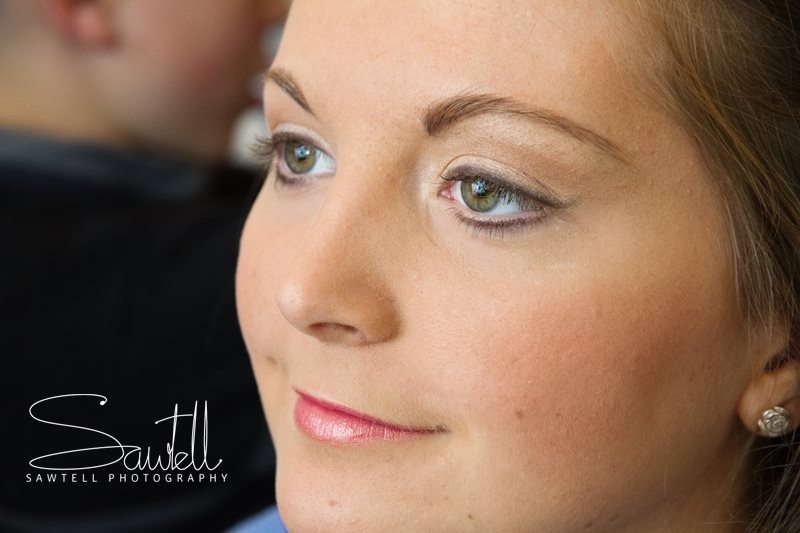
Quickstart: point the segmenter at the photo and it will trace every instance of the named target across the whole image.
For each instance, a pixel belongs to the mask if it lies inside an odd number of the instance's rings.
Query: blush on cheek
[[[568,446],[590,433],[597,442],[619,446],[620,436],[628,434],[630,420],[657,420],[649,423],[669,432],[667,421],[679,423],[682,416],[689,416],[690,405],[704,396],[730,365],[729,359],[741,338],[741,329],[725,255],[717,244],[725,226],[706,209],[706,224],[698,231],[696,214],[682,213],[677,222],[674,216],[655,214],[650,218],[654,239],[625,226],[605,228],[605,246],[587,245],[592,253],[584,257],[576,255],[569,271],[539,270],[536,285],[508,287],[504,294],[492,293],[492,323],[502,325],[505,334],[490,347],[493,354],[491,364],[484,364],[477,353],[475,371],[504,398],[483,414],[488,425],[499,416],[523,429],[526,424],[553,449]],[[471,340],[463,340],[468,345],[481,342],[477,335]],[[464,328],[466,336],[475,330]]]

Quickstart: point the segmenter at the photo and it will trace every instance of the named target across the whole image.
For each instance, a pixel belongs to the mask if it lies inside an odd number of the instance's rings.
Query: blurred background
[[[233,164],[260,172],[263,168],[263,163],[253,151],[253,141],[259,136],[264,136],[267,132],[267,126],[261,105],[252,105],[239,114],[233,128],[229,150],[229,157]],[[264,31],[262,45],[267,57],[272,58],[277,52],[283,28],[283,24],[278,24]],[[254,77],[251,84],[253,93],[256,99],[260,100],[262,96],[262,75]]]
[[[30,532],[173,531],[223,531],[274,502],[274,455],[235,311],[234,280],[239,233],[251,202],[263,179],[264,169],[251,150],[254,136],[266,130],[259,106],[260,78],[276,49],[288,5],[281,0],[0,0],[0,271],[0,421],[0,531]]]

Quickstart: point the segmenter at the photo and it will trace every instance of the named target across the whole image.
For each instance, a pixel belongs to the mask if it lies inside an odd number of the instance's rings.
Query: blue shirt
[[[272,507],[258,514],[243,522],[231,529],[228,533],[286,533],[287,530],[282,522],[276,507]]]

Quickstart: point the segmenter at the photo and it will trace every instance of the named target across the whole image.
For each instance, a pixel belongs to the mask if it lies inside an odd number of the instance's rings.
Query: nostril
[[[309,325],[308,328],[314,335],[320,338],[326,337],[330,340],[336,338],[340,339],[344,337],[349,338],[356,343],[364,343],[366,339],[362,332],[357,328],[349,325],[332,322],[320,322]]]
[[[318,330],[341,331],[347,333],[353,333],[357,332],[357,328],[348,325],[336,323],[326,322],[322,322],[320,323],[315,323],[309,326],[309,329]]]

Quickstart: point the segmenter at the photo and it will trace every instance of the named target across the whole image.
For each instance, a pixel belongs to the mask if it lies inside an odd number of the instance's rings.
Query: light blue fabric
[[[286,533],[287,531],[281,520],[276,507],[272,507],[260,513],[237,525],[228,531],[228,533]]]

